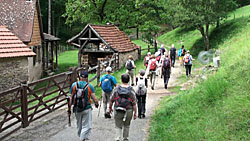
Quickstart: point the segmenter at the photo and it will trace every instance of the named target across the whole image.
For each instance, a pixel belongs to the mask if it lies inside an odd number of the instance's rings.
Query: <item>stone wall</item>
[[[132,55],[134,60],[140,59],[139,58],[139,50],[138,49],[133,51],[123,53],[119,53],[119,68],[123,67],[123,65],[124,67],[127,60],[128,60],[128,56],[131,55]]]
[[[28,75],[28,61],[27,57],[18,57],[14,58],[0,58],[0,92],[3,91],[7,90],[14,87],[19,86],[21,82],[26,81],[28,81],[29,76]]]

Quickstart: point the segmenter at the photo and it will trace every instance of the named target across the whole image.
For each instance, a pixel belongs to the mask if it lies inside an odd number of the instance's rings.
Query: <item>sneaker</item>
[[[137,117],[141,119],[141,115],[137,115],[139,116]]]
[[[134,84],[130,85],[133,86],[134,86]]]
[[[151,87],[152,90],[154,90],[154,87]]]
[[[106,112],[104,115],[105,118],[108,118],[108,114]]]
[[[167,85],[165,83],[165,89],[167,89]]]

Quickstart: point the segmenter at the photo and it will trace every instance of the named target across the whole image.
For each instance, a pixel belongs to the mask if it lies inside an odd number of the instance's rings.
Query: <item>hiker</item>
[[[167,89],[168,83],[170,77],[171,71],[171,61],[168,55],[169,54],[165,54],[165,57],[162,63],[162,73],[164,80],[164,85],[165,89]]]
[[[115,88],[113,93],[112,94],[109,106],[110,112],[111,114],[113,110],[112,107],[113,103],[115,103],[114,108],[114,115],[116,130],[116,141],[128,141],[129,139],[129,131],[130,125],[132,118],[136,119],[137,112],[136,105],[135,91],[134,91],[133,87],[132,87],[128,85],[130,77],[128,74],[122,74],[121,77],[122,84],[118,86]]]
[[[81,71],[80,74],[80,81],[74,82],[71,87],[70,90],[71,95],[70,100],[70,108],[73,103],[73,112],[75,113],[77,128],[78,129],[77,133],[80,138],[81,141],[89,140],[91,131],[92,125],[92,111],[91,102],[90,98],[92,98],[95,104],[95,106],[97,109],[99,105],[95,95],[95,91],[94,87],[90,84],[88,82],[88,72],[86,71]],[[70,110],[69,113],[71,113]]]
[[[160,60],[163,55],[162,56],[159,48],[159,51],[155,53],[155,56],[156,60],[158,63],[159,65]],[[161,74],[161,68],[157,66],[156,71],[156,76],[162,75]],[[166,53],[166,52],[165,51],[165,53]]]
[[[144,61],[144,65],[147,69],[148,66],[148,63],[151,58],[151,52],[148,52],[146,57],[145,55]]]
[[[161,55],[165,55],[164,54],[166,50],[167,49],[165,49],[163,44],[161,44],[160,51]]]
[[[140,70],[139,73],[140,76],[136,78],[136,96],[137,100],[138,112],[138,117],[141,118],[145,118],[146,107],[145,103],[146,105],[146,97],[148,84],[147,80],[144,76],[145,74],[145,70]]]
[[[170,59],[172,63],[172,67],[174,67],[176,55],[176,49],[173,43],[170,50]]]
[[[128,62],[127,60],[125,67],[126,65],[127,73],[129,74],[130,78],[130,85],[133,86],[134,86],[134,70],[136,67],[134,63],[133,58],[130,54],[128,60]]]
[[[149,73],[148,72],[150,79],[151,85],[151,89],[154,90],[155,81],[156,77],[156,70],[158,66],[158,62],[156,60],[154,55],[152,55],[151,58],[152,58],[149,62],[147,70]]]
[[[186,51],[184,47],[184,45],[181,45],[183,46],[179,49],[178,53],[180,64],[180,66],[183,66],[183,58],[185,55]]]
[[[117,86],[117,82],[115,77],[111,75],[112,69],[111,67],[107,67],[106,70],[106,75],[102,76],[100,79],[99,87],[100,85],[102,89],[102,94],[104,113],[104,117],[107,118],[111,118],[111,115],[110,114],[108,110],[107,112],[107,104],[110,102],[110,98],[113,88]]]
[[[186,70],[186,76],[187,78],[191,76],[191,72],[192,62],[192,55],[190,55],[190,51],[188,50],[186,55],[185,55],[183,59]]]

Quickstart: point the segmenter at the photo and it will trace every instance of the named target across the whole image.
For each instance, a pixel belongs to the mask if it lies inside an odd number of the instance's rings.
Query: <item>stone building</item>
[[[20,85],[21,82],[30,80],[29,79],[29,69],[28,64],[29,59],[27,58],[32,57],[37,55],[26,45],[17,37],[9,30],[8,30],[6,26],[0,26],[0,79],[0,92],[11,88]]]
[[[27,47],[31,48],[36,55],[32,57],[28,57],[28,61],[29,81],[33,81],[39,79],[40,79],[41,76],[43,71],[42,64],[42,46],[43,36],[42,23],[40,15],[40,11],[39,0],[34,0],[30,1],[26,0],[0,0],[0,25],[4,25],[20,39]]]
[[[121,68],[125,64],[127,60],[129,55],[133,56],[134,60],[136,60],[141,57],[140,56],[140,47],[134,44],[128,37],[128,36],[117,27],[113,25],[91,25],[89,24],[85,26],[85,27],[80,33],[67,41],[69,44],[74,46],[79,49],[78,58],[78,65],[81,66],[86,65],[86,64],[91,67],[96,66],[98,58],[105,58],[109,57],[110,58],[115,52],[116,56],[116,60],[114,66],[115,64],[116,69]]]

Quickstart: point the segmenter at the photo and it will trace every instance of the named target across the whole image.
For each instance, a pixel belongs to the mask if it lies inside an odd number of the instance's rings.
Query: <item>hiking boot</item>
[[[167,89],[167,85],[165,83],[165,89]]]
[[[105,113],[107,114],[107,118],[111,118],[111,116],[109,112]]]
[[[134,86],[134,84],[130,85],[133,86]]]
[[[145,114],[143,112],[142,117],[143,118],[145,118]]]
[[[137,115],[139,116],[137,117],[141,119],[141,115]]]
[[[151,87],[152,90],[154,90],[154,87]]]

